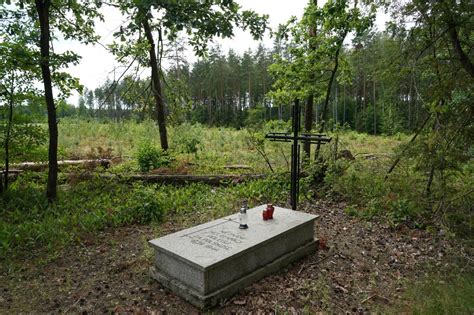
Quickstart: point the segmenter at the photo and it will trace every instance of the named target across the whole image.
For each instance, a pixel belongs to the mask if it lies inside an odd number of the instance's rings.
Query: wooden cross
[[[296,99],[292,112],[292,126],[293,132],[292,134],[288,133],[273,132],[266,135],[265,137],[277,142],[292,142],[291,165],[291,194],[290,196],[292,209],[297,210],[297,205],[299,190],[299,180],[300,158],[300,146],[298,141],[302,141],[307,143],[314,144],[326,143],[330,142],[331,138],[323,134],[300,133],[300,120],[301,116],[299,104],[299,99]]]

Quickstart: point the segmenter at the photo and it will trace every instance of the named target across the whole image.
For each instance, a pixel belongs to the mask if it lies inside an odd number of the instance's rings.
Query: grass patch
[[[233,170],[224,167],[228,165],[247,165],[252,168],[243,172],[262,173],[269,173],[269,168],[259,153],[249,131],[255,136],[267,154],[273,167],[277,171],[287,171],[290,157],[290,144],[267,141],[263,137],[266,133],[272,131],[289,131],[289,122],[270,121],[256,130],[239,130],[232,128],[185,124],[178,126],[168,126],[170,149],[170,154],[177,162],[177,166],[186,163],[192,167],[188,171],[194,174],[231,173],[243,173],[241,169]],[[112,122],[103,122],[92,120],[65,118],[59,123],[59,142],[62,158],[92,158],[113,156],[134,161],[129,171],[140,171],[136,162],[137,152],[140,146],[144,143],[152,147],[160,148],[159,133],[156,123],[150,120],[138,123],[134,121]],[[369,153],[386,155],[392,152],[395,147],[406,139],[406,135],[400,135],[388,137],[375,136],[349,131],[339,132],[339,148],[349,149],[356,156]]]
[[[257,151],[248,141],[248,131],[231,128],[211,128],[200,125],[185,125],[168,128],[170,147],[169,153],[176,162],[178,166],[185,163],[191,166],[189,172],[196,174],[229,173],[239,173],[243,170],[231,170],[224,167],[228,165],[247,165],[252,168],[245,172],[258,173],[268,173],[268,167]],[[91,120],[63,119],[59,125],[59,143],[63,158],[94,158],[103,157],[100,152],[105,152],[109,155],[135,161],[140,148],[145,142],[148,146],[159,148],[159,131],[154,121],[147,121],[139,123],[133,121],[115,122],[102,122]],[[287,147],[283,144],[267,142],[265,146],[276,169],[286,169],[286,162],[281,149]],[[130,171],[141,171],[137,164]]]
[[[408,314],[466,314],[474,314],[474,271],[451,270],[444,273],[431,273],[423,280],[411,285],[404,295],[405,304],[396,306],[386,311],[389,313],[398,314],[401,312]]]

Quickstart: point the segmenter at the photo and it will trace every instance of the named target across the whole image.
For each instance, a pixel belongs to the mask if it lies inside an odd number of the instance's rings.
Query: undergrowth
[[[442,229],[454,237],[473,240],[474,214],[472,206],[474,202],[474,195],[472,189],[474,185],[474,161],[465,162],[459,169],[446,170],[442,174],[436,173],[429,194],[426,190],[428,174],[420,171],[415,162],[408,156],[403,157],[391,174],[386,175],[396,155],[388,156],[377,156],[371,155],[367,158],[358,158],[354,160],[340,159],[334,159],[331,144],[326,153],[326,164],[312,166],[311,173],[316,175],[324,166],[324,175],[323,179],[316,188],[320,196],[324,194],[328,197],[345,200],[348,204],[346,210],[347,214],[369,220],[376,218],[385,218],[393,227],[403,224],[413,228],[423,228],[434,232]],[[343,146],[339,145],[339,150],[350,146]]]
[[[165,220],[172,214],[174,220],[180,217],[192,217],[194,222],[204,221],[237,212],[239,207],[244,200],[248,200],[250,205],[268,202],[285,204],[289,188],[286,180],[274,177],[230,186],[214,187],[202,184],[192,184],[183,186],[161,185],[152,185],[136,182],[131,185],[117,181],[107,180],[97,178],[86,182],[67,183],[59,187],[59,198],[55,204],[49,205],[44,195],[45,178],[33,177],[25,174],[13,182],[8,193],[0,202],[0,259],[9,259],[37,253],[42,255],[55,253],[71,242],[81,242],[83,238],[96,231],[111,227],[135,224],[148,224]]]

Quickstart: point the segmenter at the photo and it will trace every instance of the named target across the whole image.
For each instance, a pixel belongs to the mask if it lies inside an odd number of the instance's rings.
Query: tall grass
[[[193,165],[191,172],[196,173],[212,173],[247,172],[256,173],[269,172],[269,167],[256,149],[249,131],[230,128],[186,124],[168,128],[170,147],[170,151],[178,161],[183,161]],[[100,152],[111,152],[112,156],[134,159],[138,148],[141,144],[146,143],[159,147],[159,132],[156,124],[150,120],[138,123],[134,121],[112,122],[101,122],[94,120],[68,119],[61,120],[59,127],[59,142],[63,158],[83,158],[100,156]],[[389,155],[392,151],[406,136],[400,135],[389,137],[372,136],[351,131],[347,131],[339,133],[339,149],[350,149],[354,155],[368,153]],[[290,144],[273,142],[266,140],[261,142],[274,169],[281,171],[288,171],[288,161],[290,157]],[[288,123],[270,122],[251,132],[262,138],[265,133],[271,131],[282,131],[288,129]],[[246,165],[251,169],[239,169],[232,171],[225,167],[231,165]]]
[[[247,140],[247,131],[230,128],[210,128],[199,125],[186,125],[168,128],[170,147],[170,151],[177,160],[187,162],[194,166],[192,172],[197,173],[220,173],[231,172],[224,166],[233,165],[248,165],[251,169],[243,172],[261,173],[269,171],[267,166],[257,151],[250,146]],[[112,152],[113,156],[133,159],[136,155],[137,149],[143,142],[159,147],[159,133],[156,125],[152,120],[139,123],[133,121],[115,122],[103,122],[72,119],[63,119],[59,126],[59,142],[63,157],[76,158],[96,157],[99,151]],[[278,148],[281,144],[267,143],[268,153],[276,167],[287,167],[279,149]],[[196,150],[190,150],[189,146],[194,140]]]

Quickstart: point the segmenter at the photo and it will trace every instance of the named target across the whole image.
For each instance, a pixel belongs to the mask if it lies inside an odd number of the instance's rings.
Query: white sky
[[[79,64],[68,69],[68,72],[72,75],[79,78],[82,85],[89,89],[93,89],[104,83],[107,78],[113,79],[113,69],[117,65],[113,55],[108,52],[105,48],[99,45],[85,45],[75,42],[68,42],[60,41],[54,44],[56,51],[72,50],[80,54],[82,58]],[[301,17],[309,0],[235,0],[241,5],[243,9],[250,9],[262,14],[269,14],[269,27],[275,29],[278,25],[287,21],[290,17],[294,16]],[[96,23],[96,32],[101,38],[100,42],[105,45],[110,44],[113,40],[112,34],[123,23],[123,18],[116,9],[108,8],[104,12],[105,22]],[[258,46],[259,42],[253,40],[250,34],[239,29],[234,29],[234,38],[230,39],[215,38],[214,43],[220,44],[225,54],[230,47],[239,53],[242,53],[250,48],[254,49]],[[383,29],[387,16],[381,12],[378,12],[376,24],[379,29]],[[262,41],[265,46],[271,48],[273,41],[269,36],[268,31]],[[187,54],[188,61],[192,62],[196,60],[190,48]],[[78,96],[77,93],[69,98],[70,103],[77,105]],[[327,1],[318,1],[320,6]]]

